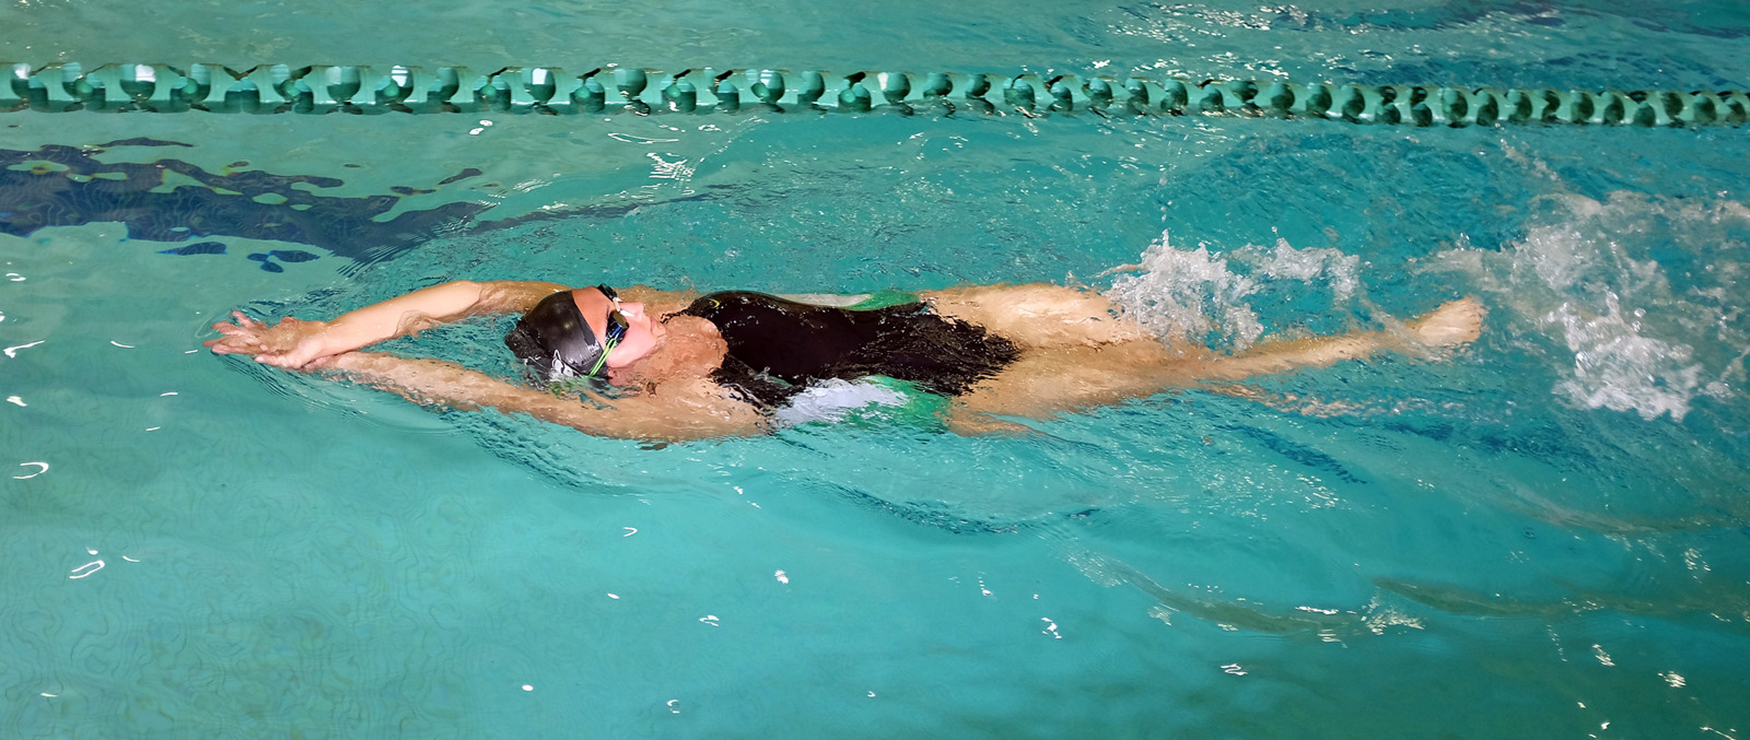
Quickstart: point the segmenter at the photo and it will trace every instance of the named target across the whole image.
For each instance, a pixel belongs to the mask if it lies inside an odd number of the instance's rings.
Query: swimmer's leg
[[[1363,359],[1383,350],[1424,357],[1434,350],[1462,345],[1478,338],[1486,311],[1475,298],[1466,298],[1447,303],[1399,328],[1383,331],[1354,332],[1336,336],[1269,342],[1236,356],[1216,358],[1200,363],[1195,372],[1201,380],[1239,380],[1255,376],[1281,373],[1311,367],[1325,367],[1340,361]]]
[[[1427,347],[1453,347],[1476,340],[1481,335],[1482,321],[1488,311],[1474,298],[1467,298],[1449,302],[1414,320],[1406,323],[1406,327],[1418,342]]]
[[[1478,338],[1485,311],[1477,301],[1468,298],[1446,304],[1395,331],[1357,332],[1343,335],[1266,343],[1237,357],[1187,356],[1173,352],[1151,338],[1090,347],[1067,347],[1030,350],[996,376],[978,384],[971,392],[955,399],[949,418],[951,428],[979,433],[1006,430],[999,417],[1043,418],[1069,411],[1116,403],[1207,381],[1230,381],[1365,358],[1382,350],[1421,354],[1431,349],[1456,346]]]
[[[1175,356],[1153,338],[1091,347],[1068,347],[1028,351],[996,376],[979,383],[972,391],[955,399],[949,415],[950,428],[983,431],[1000,417],[1045,418],[1062,412],[1118,403],[1127,399],[1148,396],[1165,389],[1195,384],[1198,361]]]
[[[922,292],[918,295],[932,304],[938,314],[979,325],[1014,342],[1023,349],[1093,346],[1140,339],[1148,336],[1134,320],[1120,316],[1114,305],[1105,296],[1093,291],[1041,283],[1018,285],[972,286]]]

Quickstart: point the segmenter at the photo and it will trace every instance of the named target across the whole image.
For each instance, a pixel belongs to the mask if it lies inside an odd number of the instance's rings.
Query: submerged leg
[[[956,398],[950,414],[950,424],[957,429],[976,430],[1002,416],[1040,418],[1070,410],[1117,403],[1127,399],[1148,396],[1167,388],[1191,385],[1198,379],[1192,371],[1199,361],[1176,356],[1152,338],[1090,347],[1064,347],[1030,350],[996,376],[978,384],[971,392]]]

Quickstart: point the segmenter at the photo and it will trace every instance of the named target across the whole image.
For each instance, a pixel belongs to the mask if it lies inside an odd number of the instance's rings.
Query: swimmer
[[[1204,383],[1221,383],[1368,357],[1379,352],[1425,355],[1477,339],[1485,309],[1473,298],[1457,300],[1388,330],[1268,342],[1233,356],[1164,344],[1095,291],[1043,284],[975,286],[926,291],[894,300],[724,292],[699,296],[638,286],[573,288],[555,283],[454,281],[423,289],[322,322],[285,317],[270,326],[234,311],[233,320],[212,325],[222,336],[205,343],[217,354],[244,354],[267,366],[350,379],[427,405],[521,413],[600,436],[669,441],[756,434],[770,427],[772,415],[812,382],[886,375],[950,399],[946,422],[952,431],[969,434],[1021,430],[1011,418],[1043,418]],[[478,315],[523,314],[504,342],[529,371],[526,384],[512,383],[447,361],[361,351],[369,345]],[[591,383],[612,385],[611,394],[598,393]]]

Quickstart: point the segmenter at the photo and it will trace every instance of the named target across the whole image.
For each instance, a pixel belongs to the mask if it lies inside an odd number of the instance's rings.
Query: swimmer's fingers
[[[255,360],[259,363],[290,370],[307,371],[318,369],[319,362],[331,356],[322,353],[320,348],[311,343],[300,342],[288,351],[267,351],[256,354]]]
[[[263,339],[262,328],[259,324],[248,327],[244,327],[224,322],[213,324],[213,328],[223,336],[202,343],[217,354],[253,354],[276,349]]]
[[[204,346],[208,347],[216,354],[256,353],[264,349],[253,337],[241,334],[233,326],[231,332],[219,327],[231,327],[231,324],[214,324],[225,336],[203,342]]]
[[[211,328],[223,334],[230,336],[242,335],[254,331],[251,327],[221,321],[211,325]]]
[[[261,340],[261,334],[266,328],[261,324],[252,320],[240,312],[232,312],[232,318],[235,323],[223,321],[212,324],[211,328],[224,336],[202,343],[218,354],[229,354],[261,351],[267,347]]]
[[[292,363],[282,354],[269,354],[264,353],[254,355],[253,359],[257,363],[283,369],[292,370],[300,369],[300,366]]]

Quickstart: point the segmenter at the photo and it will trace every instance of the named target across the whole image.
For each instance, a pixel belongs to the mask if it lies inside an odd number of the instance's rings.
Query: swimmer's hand
[[[316,361],[336,353],[327,349],[322,334],[329,326],[328,322],[302,320],[288,317],[271,326],[251,319],[240,312],[233,312],[233,322],[217,322],[211,327],[224,336],[203,343],[216,354],[251,354],[256,362],[289,370],[303,370]]]

